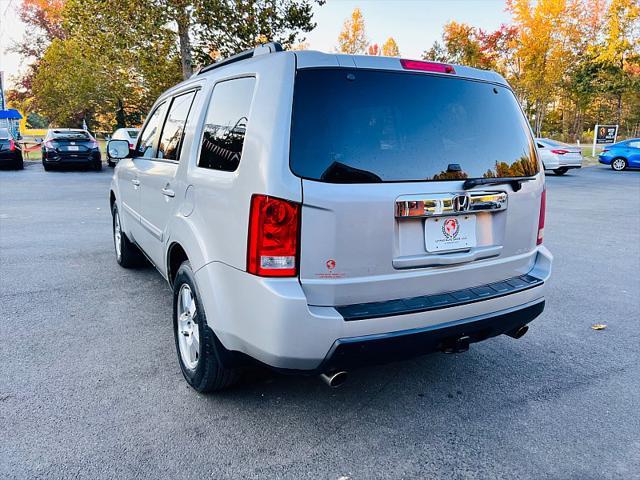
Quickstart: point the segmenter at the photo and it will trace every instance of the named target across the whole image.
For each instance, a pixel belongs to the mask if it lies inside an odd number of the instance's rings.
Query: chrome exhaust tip
[[[328,373],[324,373],[319,376],[330,388],[337,388],[343,385],[346,381],[348,377],[348,373],[345,371],[338,371],[340,372]]]
[[[506,333],[509,336],[515,339],[518,339],[525,335],[528,332],[529,328],[526,324],[517,328]]]

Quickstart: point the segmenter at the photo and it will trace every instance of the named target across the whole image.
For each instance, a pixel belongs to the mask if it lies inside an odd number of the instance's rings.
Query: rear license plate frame
[[[445,253],[468,250],[477,246],[477,237],[476,233],[477,223],[477,217],[473,214],[464,214],[466,215],[446,216],[430,218],[425,219],[424,232],[424,240],[425,248],[428,253]]]

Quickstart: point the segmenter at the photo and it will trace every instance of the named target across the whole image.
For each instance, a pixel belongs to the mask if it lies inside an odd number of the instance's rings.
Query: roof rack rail
[[[255,48],[244,51],[201,68],[195,72],[193,77],[220,67],[256,56],[266,54],[283,51],[283,48],[281,44],[277,42],[270,42],[261,45]]]

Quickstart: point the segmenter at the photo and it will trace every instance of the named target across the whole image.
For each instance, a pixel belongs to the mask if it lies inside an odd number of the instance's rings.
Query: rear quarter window
[[[235,171],[238,167],[241,159],[244,142],[256,81],[254,77],[246,77],[219,82],[215,85],[206,117],[198,166],[204,168],[229,172]]]

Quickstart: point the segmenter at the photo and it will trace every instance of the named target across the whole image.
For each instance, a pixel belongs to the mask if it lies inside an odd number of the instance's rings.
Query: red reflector
[[[14,151],[15,149],[15,141],[13,139],[9,139],[9,149],[10,151]]]
[[[566,150],[560,149],[555,149],[557,150],[551,150],[552,153],[560,155],[565,155],[563,154],[570,153]]]
[[[258,276],[273,277],[289,277],[297,275],[298,263],[298,241],[300,225],[300,204],[264,195],[254,194],[251,200],[247,253],[247,271]]]
[[[537,240],[537,245],[543,244],[544,230],[545,223],[546,205],[546,187],[542,190],[540,208],[539,218]]]
[[[400,62],[404,69],[434,72],[452,74],[456,74],[455,69],[451,65],[433,62],[422,61],[401,59]]]

